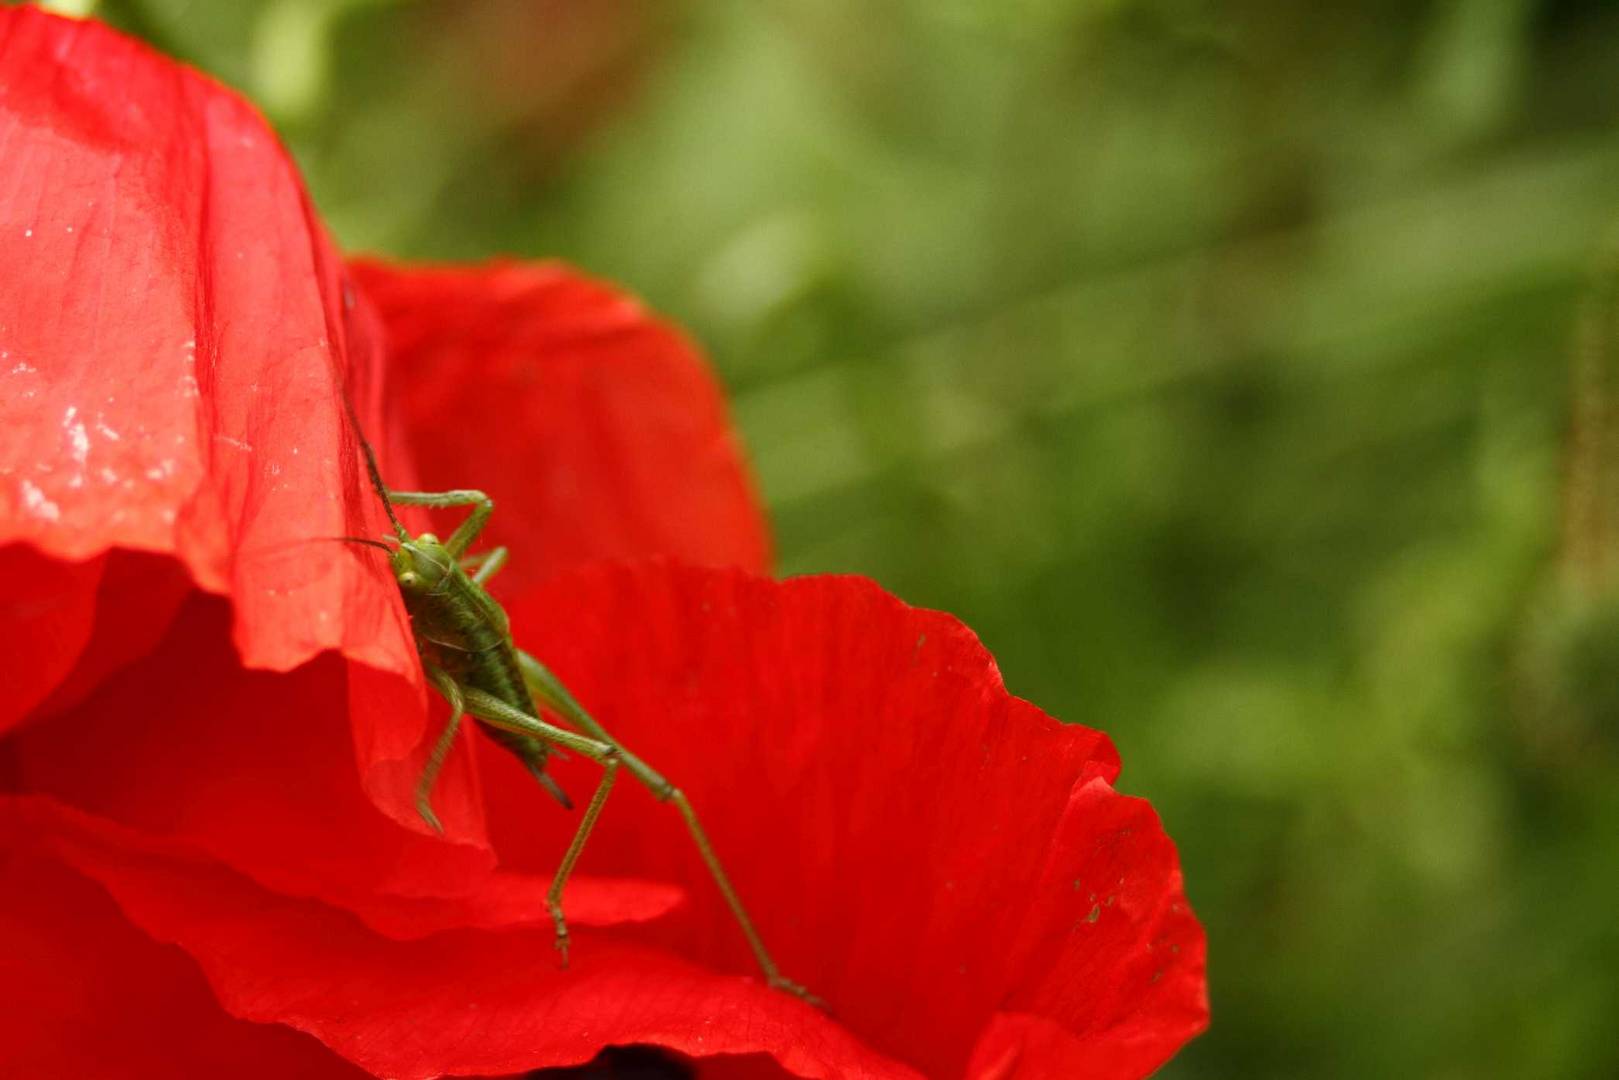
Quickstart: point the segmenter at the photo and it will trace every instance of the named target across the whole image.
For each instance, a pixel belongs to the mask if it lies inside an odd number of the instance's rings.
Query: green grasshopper
[[[430,827],[443,832],[430,800],[431,791],[467,715],[508,750],[567,808],[572,804],[545,770],[546,757],[556,748],[574,752],[602,767],[602,775],[549,887],[546,900],[563,966],[568,962],[569,934],[562,904],[563,891],[622,767],[661,801],[675,805],[712,878],[741,929],[769,985],[814,1002],[804,988],[782,976],[731,883],[689,801],[679,789],[618,742],[541,662],[515,646],[505,611],[483,588],[508,560],[504,546],[474,556],[466,553],[493,514],[493,500],[478,490],[459,490],[435,493],[391,491],[383,484],[372,450],[361,435],[360,442],[369,473],[397,540],[397,546],[364,539],[360,542],[385,549],[409,617],[426,678],[450,705],[450,720],[432,748],[416,790],[417,810]],[[430,532],[412,536],[395,515],[396,504],[441,508],[471,507],[467,516],[443,542]],[[574,730],[541,720],[538,705],[566,721]]]

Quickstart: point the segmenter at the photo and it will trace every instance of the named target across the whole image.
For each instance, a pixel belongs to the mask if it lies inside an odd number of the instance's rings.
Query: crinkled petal
[[[329,648],[389,671],[407,674],[415,663],[396,598],[373,561],[330,537],[375,534],[381,516],[365,485],[340,397],[345,383],[362,390],[376,382],[376,343],[350,339],[339,260],[314,217],[291,161],[253,109],[225,88],[96,23],[59,19],[26,6],[0,10],[0,146],[7,182],[0,186],[0,545],[25,543],[53,558],[80,564],[116,547],[165,554],[182,563],[197,586],[233,598],[235,640],[248,666],[286,670]],[[358,393],[364,420],[380,427],[376,395]]]
[[[428,489],[481,488],[498,504],[487,535],[491,543],[513,542],[514,558],[497,583],[508,594],[567,565],[598,558],[666,555],[697,563],[765,570],[769,560],[767,529],[717,384],[686,337],[627,296],[560,264],[493,263],[472,267],[399,267],[361,259],[351,267],[355,279],[384,322],[389,351],[391,403],[409,434],[422,484]]]
[[[1204,1026],[1202,932],[1187,911],[1174,850],[1148,806],[1112,791],[1118,760],[1106,737],[1082,726],[1063,725],[1007,693],[990,656],[968,630],[950,616],[909,608],[861,579],[825,577],[776,582],[744,575],[656,564],[597,567],[553,580],[510,605],[517,638],[555,669],[611,731],[688,792],[784,971],[826,998],[839,1017],[879,1047],[935,1076],[962,1075],[981,1036],[1003,1010],[1036,1015],[1085,1045],[1092,1076],[1138,1076]],[[748,971],[752,962],[670,809],[633,790],[608,810],[583,864],[599,872],[637,872],[687,882],[694,904],[650,929],[648,937],[729,970]],[[495,848],[513,865],[531,857],[513,823],[520,794],[491,774],[486,785]],[[1042,1075],[1038,1044],[1030,1043],[1022,1075]],[[585,770],[557,770],[570,788],[588,783]]]
[[[101,889],[54,860],[0,847],[0,1006],[0,1073],[10,1077],[92,1077],[108,1080],[127,1078],[229,1076],[238,1078],[352,1080],[368,1075],[329,1051],[313,1038],[282,1026],[251,1023],[229,1016],[217,1003],[196,964],[179,949],[156,943],[131,925]]]
[[[245,667],[286,671],[332,650],[376,673],[348,717],[367,791],[409,828],[423,829],[408,796],[431,739],[417,661],[396,589],[376,551],[337,540],[383,532],[382,510],[362,467],[344,395],[385,450],[395,443],[382,423],[380,334],[310,207],[292,163],[260,118],[232,92],[104,27],[10,6],[0,10],[0,144],[8,182],[0,187],[0,552],[8,580],[45,558],[60,562],[54,607],[23,616],[32,644],[18,651],[29,672],[0,726],[44,701],[43,714],[80,699],[101,677],[151,646],[187,590],[163,570],[98,591],[93,569],[112,550],[166,558],[183,567],[189,586],[230,598],[230,632]],[[484,836],[472,771],[463,761],[446,770],[438,788],[450,837],[476,847]]]
[[[333,1050],[378,1075],[420,1079],[445,1074],[506,1074],[546,1065],[586,1062],[607,1044],[657,1043],[692,1055],[770,1053],[796,1076],[916,1080],[918,1074],[869,1050],[822,1012],[751,979],[715,975],[658,949],[625,944],[587,930],[578,936],[572,968],[558,968],[549,931],[449,931],[406,943],[380,937],[352,917],[318,903],[275,896],[209,861],[185,858],[112,825],[40,799],[0,799],[0,823],[27,828],[36,841],[108,890],[129,919],[159,941],[177,943],[198,962],[226,1012],[244,1019],[281,1023],[313,1034]]]

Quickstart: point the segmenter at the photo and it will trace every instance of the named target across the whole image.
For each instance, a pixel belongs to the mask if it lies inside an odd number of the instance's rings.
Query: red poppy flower
[[[611,1044],[652,1043],[692,1057],[707,1075],[837,1077],[1128,1077],[1148,1073],[1205,1024],[1202,932],[1185,904],[1175,853],[1149,806],[1112,789],[1119,762],[1104,735],[1056,722],[1005,692],[989,654],[949,616],[911,609],[858,578],[765,579],[766,534],[715,386],[686,342],[622,295],[555,265],[423,270],[342,263],[310,208],[293,166],[250,108],[224,89],[99,26],[12,8],[0,13],[0,546],[8,585],[0,605],[0,1074],[36,1076],[492,1076],[585,1061]],[[629,784],[614,796],[565,900],[577,936],[571,968],[557,967],[542,892],[574,822],[485,739],[463,740],[435,791],[444,837],[417,819],[412,788],[444,711],[426,695],[396,588],[374,551],[329,538],[379,535],[383,525],[342,401],[347,392],[396,485],[484,486],[500,504],[491,531],[515,550],[499,586],[522,645],[546,659],[610,728],[687,790],[782,966],[828,1001],[823,1011],[766,986],[669,810]],[[556,768],[565,787],[588,792],[592,770],[576,759]]]

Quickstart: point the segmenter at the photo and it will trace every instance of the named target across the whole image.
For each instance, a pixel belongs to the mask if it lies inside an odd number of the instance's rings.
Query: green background
[[[1213,1027],[1163,1072],[1166,1077],[1615,1077],[1619,1072],[1619,614],[1610,588],[1619,541],[1619,363],[1608,346],[1619,257],[1619,4],[1516,0],[1315,4],[1259,0],[713,0],[707,2],[299,0],[74,2],[239,86],[266,110],[298,156],[320,208],[345,246],[416,258],[560,255],[640,293],[703,341],[728,386],[775,522],[783,572],[865,572],[913,603],[955,611],[986,639],[1016,693],[1115,736],[1126,762],[1123,788],[1152,798],[1180,846],[1190,895],[1210,934]]]

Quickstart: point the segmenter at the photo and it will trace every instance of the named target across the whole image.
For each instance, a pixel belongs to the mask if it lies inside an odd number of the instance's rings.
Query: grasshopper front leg
[[[503,545],[490,550],[466,557],[461,560],[462,571],[469,573],[474,584],[482,587],[497,573],[504,567],[508,559],[508,549]]]
[[[455,558],[460,559],[486,525],[493,511],[493,501],[482,491],[471,489],[459,489],[445,492],[386,492],[387,500],[398,505],[414,505],[429,508],[451,508],[470,505],[473,509],[442,545]]]
[[[430,798],[432,789],[458,734],[464,712],[464,703],[460,686],[450,675],[434,665],[423,665],[428,679],[447,701],[451,709],[451,718],[430,752],[428,760],[418,781],[416,792],[416,804],[419,814],[432,829],[442,834],[444,830],[440,821],[432,808]]]

